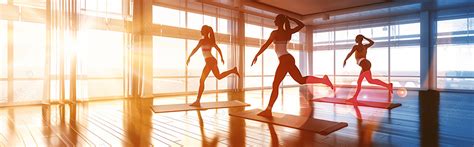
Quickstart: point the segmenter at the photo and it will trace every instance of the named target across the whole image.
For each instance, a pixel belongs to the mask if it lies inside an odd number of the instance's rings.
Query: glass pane
[[[332,41],[333,41],[332,32],[318,32],[313,34],[313,41],[315,46],[320,45],[329,45],[331,40]]]
[[[120,96],[123,96],[124,74],[123,74],[125,51],[123,42],[124,33],[104,30],[94,30],[82,30],[78,32],[78,40],[80,45],[78,53],[78,75],[87,77],[83,79],[78,79],[78,83],[82,83],[81,88],[77,90],[82,92],[81,96],[88,97]],[[101,91],[97,86],[108,87]],[[107,40],[102,39],[107,37]]]
[[[8,64],[7,61],[7,35],[8,37],[7,30],[7,21],[1,20],[0,21],[0,67],[0,103],[6,103],[7,101],[7,93],[8,95],[7,86],[7,74],[8,76],[7,69]],[[5,1],[4,1],[5,3],[7,2]]]
[[[409,24],[402,24],[398,25],[399,27],[399,31],[398,35],[419,35],[420,33],[420,23],[411,23]]]
[[[436,22],[438,23],[438,41],[436,46],[437,52],[437,84],[438,88],[445,89],[455,89],[474,90],[474,63],[472,59],[474,58],[474,48],[471,42],[470,35],[468,31],[468,27],[471,28],[471,23],[468,24],[472,18],[462,18],[458,19],[446,20]]]
[[[404,87],[419,88],[420,84],[420,78],[419,80],[420,72],[420,45],[419,41],[420,37],[420,23],[411,23],[409,24],[401,24],[392,26],[392,38],[390,54],[391,60],[390,64],[391,70],[391,81],[394,85],[394,87]]]
[[[472,45],[454,44],[448,44],[444,45],[437,45],[437,62],[438,88],[459,89],[474,89],[473,82],[474,78],[474,62],[471,61],[474,57],[474,49]]]
[[[262,77],[246,77],[245,80],[245,88],[249,88],[262,87]]]
[[[185,39],[174,38],[157,36],[153,36],[153,76],[185,76],[186,60],[186,56]],[[193,56],[192,61],[190,65],[194,64],[197,56]]]
[[[154,78],[153,81],[153,93],[172,93],[181,92],[185,92],[185,78]]]
[[[449,33],[453,33],[457,31],[466,31],[467,29],[467,22],[468,22],[467,18],[462,18],[464,19],[458,19],[448,20],[438,21],[437,23],[438,33],[445,33],[445,32]]]
[[[245,65],[245,69],[246,75],[262,75],[262,65],[263,61],[262,60],[262,56],[259,56],[256,63],[252,66],[252,61],[254,58],[259,49],[260,48],[246,46],[245,53],[245,60],[246,58]],[[265,52],[264,53],[265,55]]]
[[[6,77],[7,78],[8,71],[7,55],[8,57],[7,46],[8,36],[7,31],[8,33],[7,26],[7,21],[1,20],[0,21],[0,38],[3,38],[1,39],[0,40],[0,103],[6,103],[7,101],[7,97],[8,93],[7,89],[8,89],[7,81]]]
[[[37,102],[41,100],[42,100],[43,94],[43,80],[16,80],[14,83],[13,96],[14,94],[14,102]]]
[[[438,76],[437,81],[437,87],[443,89],[455,89],[470,90],[474,90],[474,79],[472,78],[439,78]]]
[[[262,38],[262,27],[255,25],[251,24],[247,24],[246,22],[245,27],[245,37],[258,38],[258,39]]]
[[[163,7],[157,6],[153,6],[152,10],[153,12],[153,16],[152,20],[154,24],[159,24],[177,27],[181,27],[184,28],[186,23],[185,22],[185,12],[174,9]]]
[[[5,80],[0,80],[0,103],[6,103],[8,99],[7,98],[8,91],[7,90],[7,81]]]
[[[45,26],[44,24],[25,22],[14,22],[14,69],[14,74],[15,78],[44,78],[45,58]]]
[[[111,18],[118,19],[123,19],[122,13],[123,9],[122,10],[123,1],[121,0],[84,0],[80,3],[81,13],[94,16]]]
[[[334,73],[334,51],[332,50],[315,50],[317,51],[313,51],[313,74],[316,75],[333,75]]]
[[[216,32],[216,17],[205,15],[190,12],[186,12],[188,13],[187,20],[189,22],[188,24],[188,28],[198,30],[200,30],[203,25],[207,25],[212,27]]]
[[[13,59],[14,77],[15,82],[14,83],[13,93],[14,97],[13,102],[25,102],[40,101],[43,96],[43,80],[32,80],[35,79],[41,79],[44,77],[45,61],[45,25],[43,24],[26,22],[14,22],[14,28],[13,32],[14,40],[14,55]],[[21,80],[17,78],[27,78],[27,80]]]
[[[122,32],[118,32],[102,30],[83,30],[79,32],[79,41],[81,45],[78,53],[79,59],[83,66],[82,72],[90,77],[122,77],[123,75],[124,57],[123,34]],[[107,40],[102,39],[107,37]],[[108,60],[104,60],[105,57]]]
[[[188,78],[188,91],[198,91],[200,84],[200,78]],[[204,90],[207,91],[212,90],[216,90],[216,79],[214,77],[210,77],[210,75],[205,81],[205,85]]]
[[[300,34],[301,33],[297,32],[293,34],[292,35],[290,42],[293,43],[300,43]]]
[[[420,47],[418,46],[404,46],[402,47],[392,47],[390,52],[391,54],[391,76],[419,76],[420,74]]]
[[[398,87],[413,88],[419,88],[420,86],[420,78],[418,77],[400,77],[392,76],[391,79],[392,84],[393,82],[394,87]]]
[[[218,18],[218,28],[216,28],[218,33],[227,34],[229,34],[231,27],[230,29],[230,24],[228,19]]]
[[[2,78],[6,78],[7,76],[7,65],[8,67],[7,60],[7,22],[2,20],[0,20],[0,57],[0,82]]]
[[[286,86],[293,85],[300,85],[290,76],[289,72],[283,81],[283,83],[282,84]]]
[[[263,27],[263,34],[262,38],[266,40],[270,37],[271,33],[274,29],[272,28],[267,27]],[[293,40],[293,37],[292,38]]]
[[[82,80],[77,82],[78,87],[77,96],[80,98],[89,98],[110,97],[120,97],[124,95],[124,84],[123,79],[119,78],[115,79],[96,79]]]

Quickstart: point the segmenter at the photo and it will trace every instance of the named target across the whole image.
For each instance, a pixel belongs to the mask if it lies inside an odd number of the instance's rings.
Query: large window
[[[347,23],[320,27],[314,31],[313,36],[314,49],[313,54],[313,66],[314,74],[321,76],[327,74],[336,85],[356,85],[361,68],[357,64],[354,55],[348,59],[346,66],[343,68],[343,62],[346,56],[350,51],[355,43],[355,36],[361,34],[375,41],[375,45],[368,49],[367,58],[371,61],[372,65],[371,70],[374,78],[393,83],[395,87],[399,87],[420,88],[420,47],[419,43],[420,35],[420,24],[414,15],[411,19],[401,18],[393,18],[389,20],[385,19],[362,22]],[[369,85],[365,81],[363,85]]]
[[[474,19],[473,12],[453,13],[446,13],[440,12],[438,17],[437,26],[437,40],[436,44],[437,70],[437,87],[441,89],[453,89],[474,90],[474,64],[473,60],[474,56],[474,46],[473,42],[474,30]],[[451,15],[456,14],[458,15]]]
[[[78,0],[77,13],[71,15],[72,3],[60,3],[56,1],[18,1],[2,6],[14,8],[6,11],[7,15],[0,15],[0,104],[10,105],[31,103],[50,102],[69,99],[73,87],[70,87],[72,74],[76,75],[76,85],[75,89],[78,100],[86,98],[111,97],[124,97],[126,76],[124,74],[124,68],[127,63],[125,59],[127,55],[125,48],[126,36],[123,18],[126,18],[124,13],[123,6],[130,7],[119,0],[100,1],[96,0]],[[73,16],[78,16],[75,25],[69,19]],[[47,19],[48,10],[53,17]],[[76,66],[76,70],[72,70],[72,66]],[[73,55],[76,62],[72,63]]]

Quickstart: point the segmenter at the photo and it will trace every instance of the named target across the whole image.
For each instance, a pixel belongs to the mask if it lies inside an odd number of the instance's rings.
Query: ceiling
[[[308,15],[327,12],[332,11],[340,10],[350,8],[365,6],[387,2],[392,0],[256,0],[256,2],[281,9],[302,15]]]

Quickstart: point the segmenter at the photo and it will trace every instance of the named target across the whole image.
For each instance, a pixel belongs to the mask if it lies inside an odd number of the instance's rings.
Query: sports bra
[[[211,57],[213,57],[211,52],[212,46],[210,45],[203,45],[202,47],[201,45],[202,52],[205,59]]]
[[[211,51],[212,47],[211,45],[204,45],[200,48],[202,48],[202,51]]]

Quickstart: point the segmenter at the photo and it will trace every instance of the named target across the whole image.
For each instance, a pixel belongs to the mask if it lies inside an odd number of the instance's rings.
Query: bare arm
[[[224,64],[224,60],[221,50],[216,43],[215,45],[214,43],[214,46],[218,52],[221,58],[222,63]]]
[[[346,64],[346,62],[352,55],[356,50],[355,46],[353,46],[352,50],[348,53],[343,63],[343,68]]]
[[[193,50],[189,56],[186,63],[188,65],[192,56],[194,55],[201,46],[202,44],[201,39],[199,42]]]
[[[285,28],[285,30],[291,30],[291,26],[289,21],[289,17],[287,16],[286,15],[287,18],[284,24]]]
[[[369,44],[363,45],[367,48],[368,48],[374,45],[374,41],[364,36],[364,40],[365,38],[368,42],[369,40]]]
[[[294,21],[297,25],[298,26],[292,29],[290,29],[290,31],[292,34],[297,32],[299,31],[305,26],[304,23],[297,19],[291,17],[287,17],[288,19]]]
[[[272,32],[269,38],[265,43],[260,49],[256,55],[255,56],[251,65],[251,66],[256,63],[257,60],[259,55],[263,53],[273,41],[274,39],[274,32]]]

